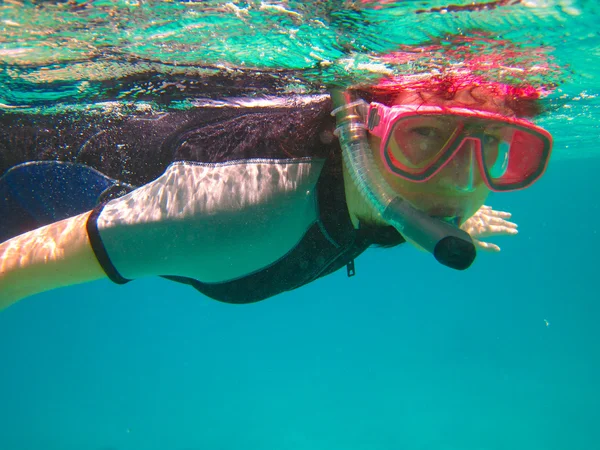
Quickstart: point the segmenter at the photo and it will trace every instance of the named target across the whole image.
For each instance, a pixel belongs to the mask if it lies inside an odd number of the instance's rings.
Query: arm
[[[64,286],[96,280],[106,276],[98,262],[91,248],[86,229],[86,223],[90,211],[40,228],[10,239],[0,245],[0,310],[5,308],[25,297],[41,292]]]

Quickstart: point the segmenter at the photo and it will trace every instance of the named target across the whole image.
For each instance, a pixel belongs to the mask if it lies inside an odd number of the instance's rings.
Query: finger
[[[477,248],[485,252],[494,253],[500,252],[500,247],[494,244],[481,241],[474,239],[473,241]]]
[[[508,212],[504,211],[498,211],[494,210],[491,206],[486,205],[482,205],[476,213],[476,214],[491,215],[503,217],[510,217],[512,214]]]
[[[503,226],[499,225],[487,225],[483,226],[477,227],[476,232],[476,236],[479,237],[502,236],[510,235],[514,235],[518,234],[518,230],[516,228]]]
[[[519,227],[518,226],[517,224],[506,220],[502,218],[491,218],[488,223],[489,225],[493,225],[502,226],[515,229]]]
[[[484,211],[486,212],[483,213],[488,216],[498,217],[507,219],[512,217],[512,213],[503,211],[497,211],[492,209]]]

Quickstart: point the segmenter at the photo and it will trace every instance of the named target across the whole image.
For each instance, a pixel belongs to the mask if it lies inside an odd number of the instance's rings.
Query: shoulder
[[[330,136],[335,125],[330,115],[331,108],[329,97],[325,95],[315,96],[264,97],[258,98],[239,98],[222,101],[209,100],[196,103],[196,115],[201,111],[212,110],[210,122],[201,125],[197,122],[194,126],[180,134],[178,142],[175,146],[175,158],[179,160],[191,160],[205,162],[221,162],[233,159],[242,159],[265,158],[274,159],[304,157],[327,157],[333,149]]]
[[[28,161],[51,160],[80,163],[92,167],[113,178],[136,185],[144,184],[158,177],[172,161],[189,160],[215,163],[219,158],[236,157],[273,157],[277,154],[300,157],[329,151],[320,145],[320,135],[333,127],[329,95],[292,95],[287,96],[238,97],[220,100],[195,98],[189,102],[189,107],[181,110],[156,107],[141,103],[124,105],[116,102],[92,105],[84,111],[66,111],[54,114],[17,113],[3,116],[0,122],[0,176],[11,167]]]

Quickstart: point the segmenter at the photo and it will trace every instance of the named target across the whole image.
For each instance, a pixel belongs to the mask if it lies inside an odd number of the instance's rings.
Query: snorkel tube
[[[411,240],[433,255],[442,264],[457,270],[467,269],[476,257],[475,247],[469,234],[453,225],[432,217],[416,209],[394,191],[384,179],[376,165],[367,139],[364,121],[366,111],[360,112],[366,105],[365,101],[354,99],[349,92],[336,89],[330,92],[335,110],[331,113],[336,117],[337,127],[336,131],[342,149],[343,159],[354,182],[365,199],[374,207],[384,220],[394,227],[406,238]]]

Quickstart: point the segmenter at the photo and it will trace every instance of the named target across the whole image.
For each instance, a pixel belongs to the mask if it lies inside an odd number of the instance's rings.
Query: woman
[[[552,148],[550,134],[517,116],[535,112],[537,96],[530,91],[461,77],[447,76],[425,80],[409,78],[364,91],[342,93],[319,96],[220,102],[198,102],[191,111],[149,115],[142,111],[125,117],[96,119],[52,118],[43,123],[22,117],[3,119],[8,142],[36,142],[23,148],[5,143],[13,167],[3,175],[4,184],[16,179],[5,203],[22,218],[1,231],[11,238],[0,245],[0,309],[37,292],[107,277],[119,284],[151,274],[189,284],[214,299],[238,304],[258,301],[301,286],[347,265],[349,275],[354,275],[354,259],[371,245],[392,246],[408,240],[432,253],[444,264],[461,269],[468,267],[474,258],[473,244],[464,229],[474,237],[516,233],[516,225],[504,220],[511,216],[482,206],[490,190],[503,191],[526,188],[543,174]],[[11,139],[9,135],[36,136],[39,129],[54,130],[44,139]],[[72,179],[95,180],[74,195]],[[24,163],[19,158],[33,153],[46,162]],[[46,198],[41,208],[22,192]],[[62,214],[68,218],[28,231],[50,219],[60,219]],[[497,249],[494,245],[475,241],[480,248]],[[370,104],[356,101],[356,94],[369,98]],[[28,182],[36,177],[43,179],[47,186]],[[337,128],[329,113],[335,105]]]

